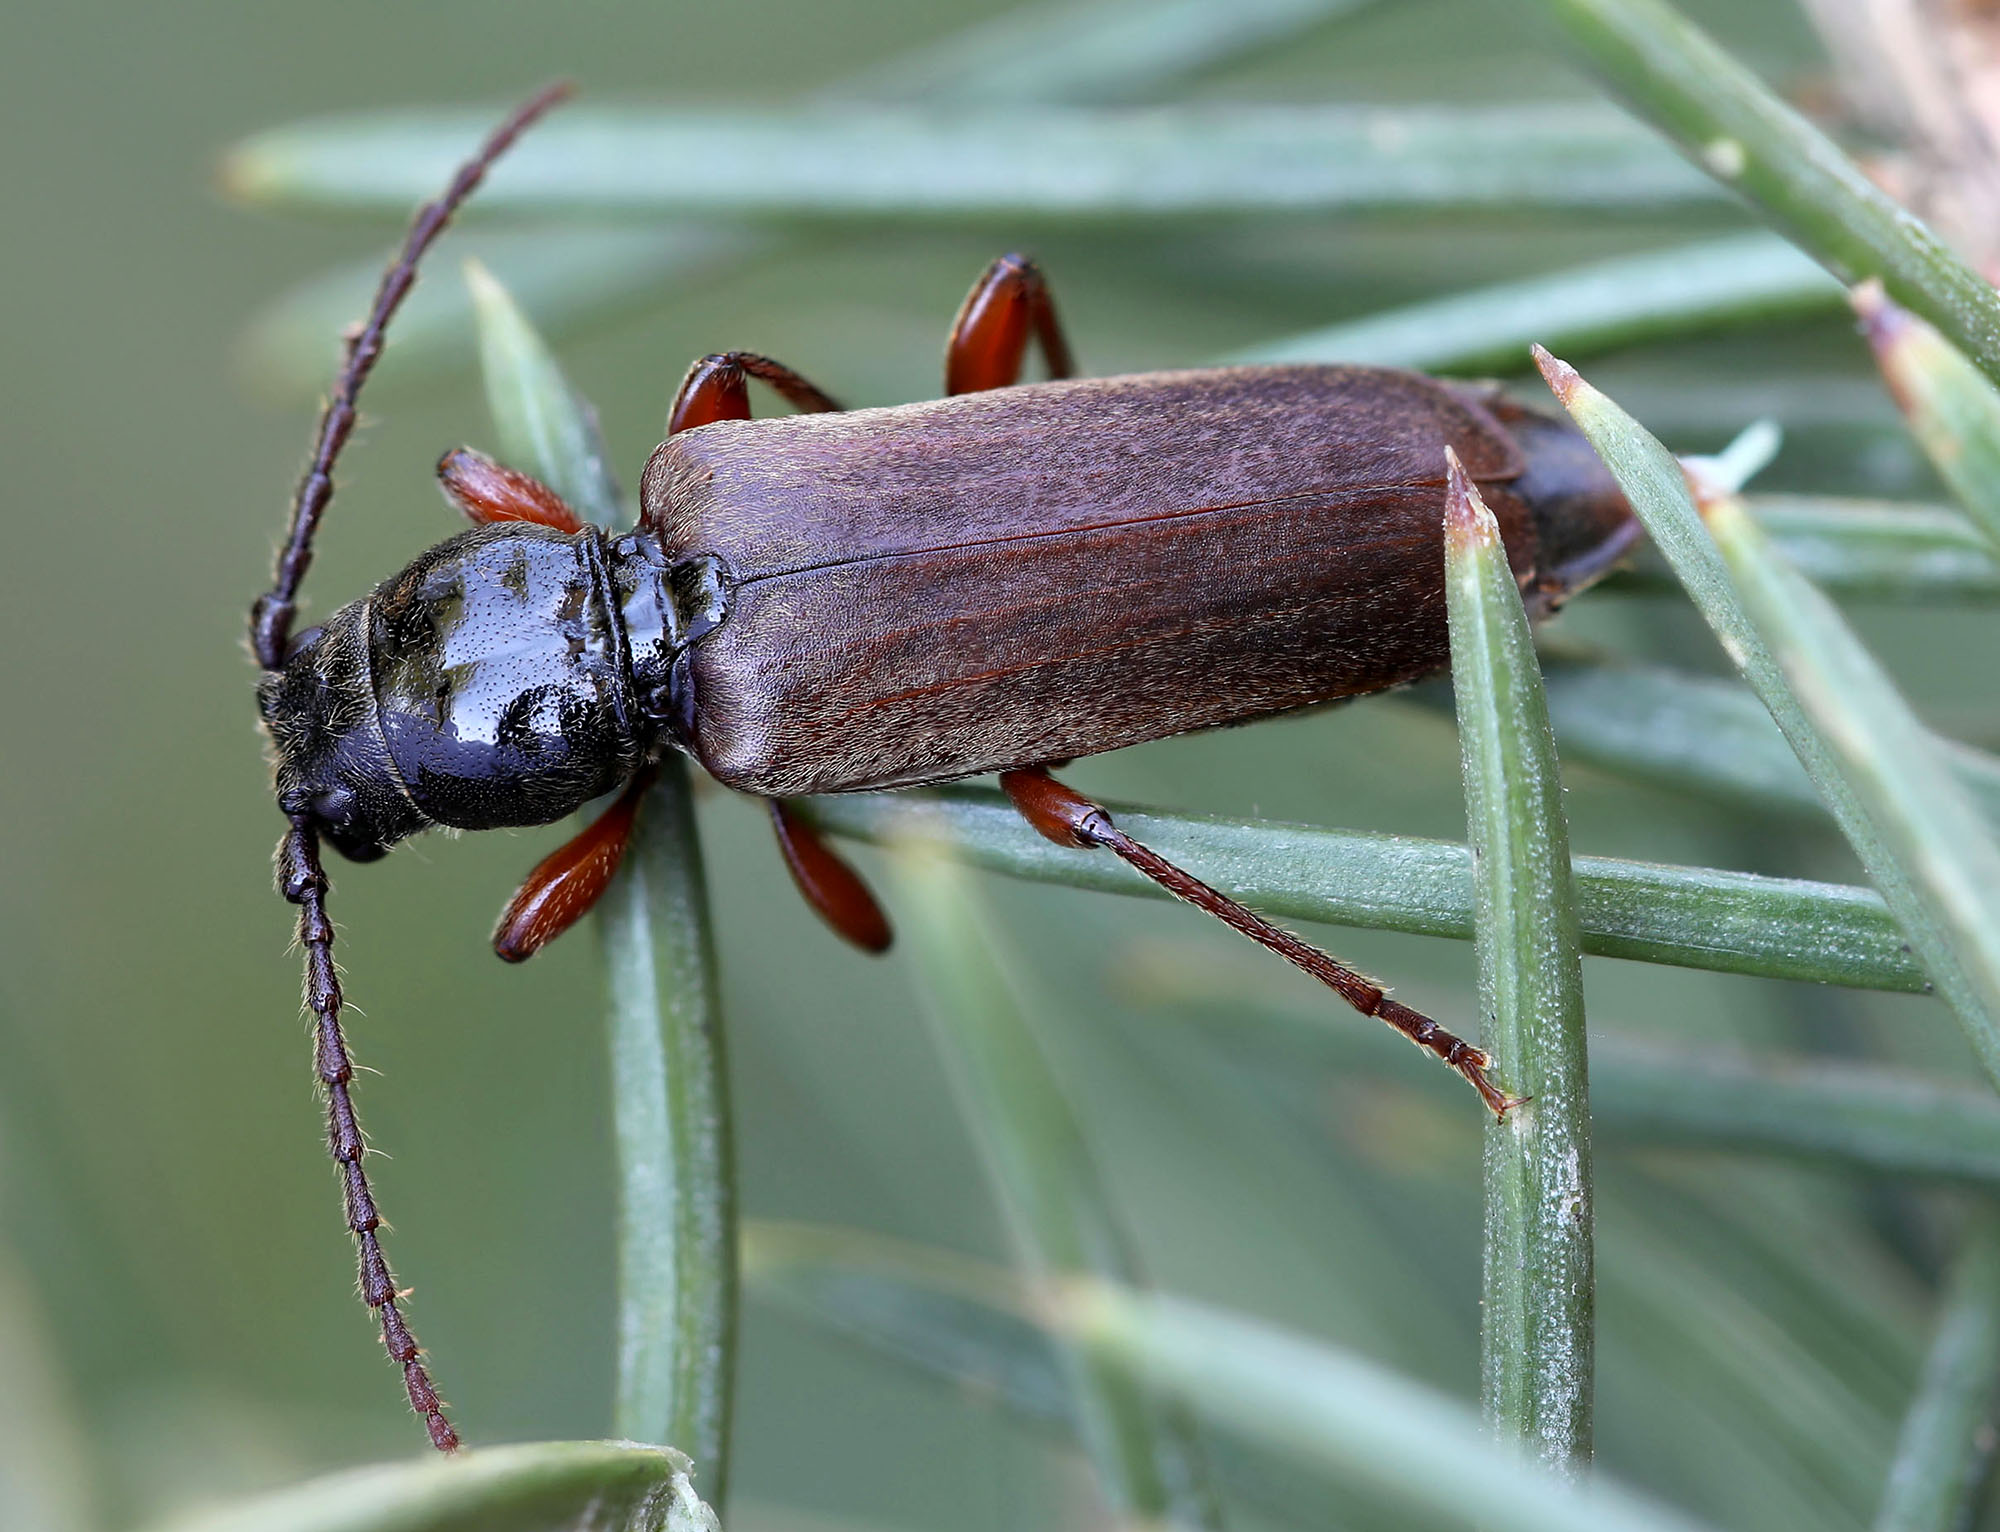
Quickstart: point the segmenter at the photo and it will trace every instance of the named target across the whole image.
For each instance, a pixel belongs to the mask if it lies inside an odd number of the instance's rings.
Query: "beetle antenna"
[[[284,794],[279,804],[291,825],[276,854],[281,896],[299,908],[298,937],[305,954],[304,1002],[314,1018],[316,1074],[326,1102],[329,1150],[340,1172],[348,1227],[357,1243],[361,1297],[378,1316],[385,1347],[403,1371],[407,1394],[437,1450],[450,1453],[460,1445],[401,1310],[401,1295],[379,1244],[381,1222],[362,1162],[366,1148],[351,1097],[353,1067],[341,1024],[342,992],[333,955],[333,928],[325,910],[328,882],[321,863],[318,833],[305,795]],[[493,164],[531,124],[570,95],[573,87],[560,82],[544,89],[508,116],[455,175],[441,196],[419,209],[396,257],[385,271],[366,320],[347,337],[340,369],[318,424],[309,464],[293,499],[287,536],[276,562],[273,585],[251,608],[251,641],[256,660],[266,673],[284,665],[299,587],[311,560],[313,536],[333,493],[333,468],[355,425],[358,396],[382,351],[387,326],[414,284],[420,261]]]
[[[475,155],[461,166],[442,195],[418,210],[397,256],[385,271],[366,321],[346,337],[342,364],[318,424],[310,461],[294,495],[286,539],[277,559],[272,588],[257,600],[251,612],[251,641],[256,660],[266,672],[280,669],[285,660],[299,587],[311,561],[313,537],[333,491],[332,470],[355,425],[357,396],[380,356],[387,326],[414,283],[423,256],[495,162],[530,125],[573,93],[568,81],[549,86],[518,108],[487,138]]]
[[[401,1297],[381,1248],[378,1233],[381,1223],[362,1162],[366,1148],[349,1092],[354,1072],[341,1024],[342,991],[333,957],[333,928],[326,912],[327,879],[320,860],[318,837],[304,805],[286,805],[290,828],[277,852],[278,886],[285,900],[299,907],[298,937],[305,954],[305,1003],[314,1018],[316,1072],[327,1108],[329,1150],[342,1180],[347,1224],[358,1246],[360,1291],[366,1304],[378,1314],[385,1348],[402,1369],[410,1403],[425,1422],[432,1443],[440,1452],[453,1453],[460,1443],[430,1377],[418,1345],[400,1310]]]

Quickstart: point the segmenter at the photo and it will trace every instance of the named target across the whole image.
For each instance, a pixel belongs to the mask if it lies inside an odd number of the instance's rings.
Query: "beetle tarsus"
[[[1489,1053],[1458,1038],[1432,1019],[1385,996],[1374,1014],[1403,1033],[1416,1045],[1434,1053],[1469,1082],[1498,1120],[1504,1120],[1508,1111],[1525,1104],[1529,1098],[1509,1095],[1494,1085],[1487,1074],[1494,1061]]]

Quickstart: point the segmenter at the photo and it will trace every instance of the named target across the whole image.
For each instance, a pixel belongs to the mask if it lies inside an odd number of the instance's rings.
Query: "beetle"
[[[1106,811],[1049,774],[1067,759],[1398,686],[1446,663],[1441,524],[1448,447],[1493,509],[1530,613],[1541,616],[1615,565],[1639,535],[1623,495],[1575,428],[1481,388],[1390,369],[1346,366],[1242,367],[1079,380],[1042,272],[1020,255],[999,259],[972,288],[947,342],[945,399],[849,412],[789,367],[749,352],[714,354],[690,369],[643,476],[640,524],[616,537],[585,522],[545,485],[465,448],[444,455],[441,487],[474,523],[312,630],[291,635],[297,597],[364,381],[426,249],[512,141],[567,92],[556,86],[510,116],[416,220],[347,350],[294,502],[272,587],[253,606],[250,634],[286,833],[276,856],[279,892],[297,907],[320,1081],[366,1301],[436,1447],[458,1446],[384,1259],[353,1103],[320,844],[367,862],[421,829],[543,825],[615,790],[612,806],[533,870],[499,920],[495,950],[518,962],[579,919],[609,884],[663,753],[682,750],[725,785],[767,800],[783,857],[806,900],[855,946],[882,951],[891,931],[871,893],[790,800],[992,773],[1034,829],[1061,844],[1100,848],[1284,957],[1456,1068],[1499,1116],[1520,1103],[1488,1079],[1489,1056],[1125,834]],[[800,413],[752,420],[749,381],[770,385]],[[1018,384],[1032,342],[1052,380]]]

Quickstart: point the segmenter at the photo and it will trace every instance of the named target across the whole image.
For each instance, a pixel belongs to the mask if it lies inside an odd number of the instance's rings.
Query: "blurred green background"
[[[760,4],[15,6],[0,62],[8,376],[0,836],[0,1323],[19,1379],[34,1352],[62,1409],[0,1410],[0,1428],[80,1455],[96,1523],[115,1526],[354,1461],[412,1453],[419,1440],[359,1305],[314,1103],[286,910],[269,891],[270,807],[241,632],[308,435],[311,402],[245,367],[239,345],[259,307],[333,262],[376,254],[394,230],[242,213],[212,190],[220,151],[252,130],[313,113],[412,103],[503,102],[560,73],[596,97],[783,104],[1004,6],[764,0]],[[1361,1021],[1335,1046],[1307,984],[1179,908],[990,882],[991,904],[1159,1285],[1286,1321],[1469,1395],[1477,1375],[1477,1117],[1433,1065]],[[457,1415],[474,1441],[600,1435],[609,1420],[611,1212],[600,985],[588,931],[516,971],[487,953],[490,918],[559,830],[418,842],[379,868],[334,870],[362,1087],[394,1259]],[[562,343],[631,484],[689,358],[729,346],[775,353],[856,404],[933,394],[945,324],[982,262],[1015,245],[1042,256],[1087,371],[1178,365],[1410,298],[1744,222],[1720,206],[1666,218],[1433,220],[879,229],[826,223]],[[1863,1525],[1921,1347],[1934,1262],[1932,1204],[1905,1189],[1757,1162],[1604,1152],[1601,1453],[1613,1470],[1730,1526]],[[787,884],[756,804],[706,796],[747,1215],[842,1223],[1004,1259],[999,1221],[939,1073],[903,963],[860,959],[814,924]],[[1101,1524],[1087,1468],[1063,1439],[753,1301],[746,1320],[733,1524],[753,1527]],[[1447,716],[1381,698],[1309,718],[1155,745],[1075,768],[1082,788],[1163,805],[1463,838],[1457,748]],[[1712,448],[1756,412],[1794,428],[1772,486],[1929,493],[1851,327],[1832,319],[1605,359],[1591,377],[1681,448]],[[1464,0],[1387,0],[1190,87],[1186,94],[1319,101],[1516,99],[1588,90],[1508,8]],[[1970,1069],[1937,1004],[1591,960],[1593,1024]],[[307,594],[323,613],[454,528],[429,479],[441,448],[491,439],[470,373],[376,390]],[[1853,863],[1821,827],[1705,807],[1573,769],[1568,803],[1577,850],[1854,879]],[[1976,613],[1864,609],[1863,628],[1939,725],[1990,744],[2000,733],[1988,628]],[[1445,1022],[1475,1027],[1468,946],[1342,931],[1323,939]],[[1720,657],[1679,601],[1608,594],[1578,603],[1559,633],[1706,670]],[[1779,84],[1817,77],[1812,35],[1787,3],[1690,7]]]

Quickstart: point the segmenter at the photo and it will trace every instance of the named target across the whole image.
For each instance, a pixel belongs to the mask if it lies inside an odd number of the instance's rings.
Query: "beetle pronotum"
[[[1638,535],[1624,499],[1575,429],[1480,388],[1363,367],[1245,367],[1072,381],[1069,351],[1041,272],[1022,256],[1003,256],[975,284],[949,333],[943,400],[847,413],[789,367],[745,352],[708,356],[689,370],[643,479],[640,525],[615,538],[587,524],[544,485],[464,448],[439,462],[442,488],[475,524],[305,634],[289,632],[334,468],[388,325],[434,238],[516,136],[567,93],[557,86],[514,112],[416,220],[347,351],[297,494],[272,587],[253,607],[251,633],[287,832],[278,851],[279,890],[297,906],[320,1078],[367,1302],[436,1447],[457,1446],[383,1258],[354,1107],[319,843],[367,861],[418,830],[547,824],[616,789],[614,804],[531,872],[494,932],[500,956],[521,960],[581,918],[610,882],[661,754],[681,749],[726,785],[764,798],[798,889],[840,935],[873,952],[889,945],[889,925],[862,880],[786,802],[801,795],[899,787],[992,772],[1035,830],[1063,844],[1101,848],[1295,964],[1461,1072],[1496,1114],[1517,1103],[1486,1077],[1487,1055],[1129,837],[1047,769],[1071,758],[1395,686],[1447,661],[1440,532],[1448,446],[1493,509],[1530,611],[1540,615],[1611,567]],[[753,421],[746,388],[756,378],[802,413]],[[1054,381],[1016,385],[1032,340]]]

